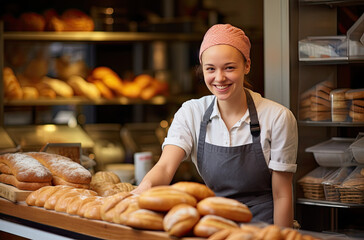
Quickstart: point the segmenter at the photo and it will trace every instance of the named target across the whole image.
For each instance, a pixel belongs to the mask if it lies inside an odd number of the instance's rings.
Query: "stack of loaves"
[[[92,179],[90,185],[90,189],[95,191],[100,196],[105,197],[113,195],[120,192],[129,192],[135,188],[132,184],[125,182],[120,182],[120,180],[118,176],[114,173],[109,171],[98,171],[97,173],[92,176]]]
[[[345,94],[345,98],[351,102],[349,114],[353,122],[364,122],[364,88],[360,88],[362,89],[356,89],[348,90]]]
[[[28,152],[26,153],[11,153],[0,155],[0,182],[12,185],[22,190],[28,190],[33,191],[45,186],[56,185],[66,185],[74,187],[88,189],[91,181],[91,173],[81,165],[73,161],[69,158],[60,155],[42,152]]]

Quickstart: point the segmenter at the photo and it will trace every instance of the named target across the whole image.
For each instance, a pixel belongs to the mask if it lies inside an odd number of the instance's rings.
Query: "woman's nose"
[[[225,80],[225,76],[223,71],[218,70],[216,73],[215,79],[218,81],[224,81]]]

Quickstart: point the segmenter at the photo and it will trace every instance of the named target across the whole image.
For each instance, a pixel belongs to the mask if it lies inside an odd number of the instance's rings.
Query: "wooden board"
[[[25,201],[27,197],[32,191],[20,190],[17,188],[13,186],[6,184],[0,183],[0,196],[13,202]]]
[[[0,197],[0,213],[6,214],[12,216],[38,223],[86,235],[103,239],[112,239],[149,240],[177,239],[169,236],[166,232],[160,231],[151,231],[134,229],[130,227],[122,225],[99,220],[94,220],[83,218],[78,216],[65,213],[57,212],[53,210],[47,210],[43,208],[32,206],[27,206],[25,202],[14,203]],[[181,240],[200,240],[204,238],[190,237],[185,238],[181,238]]]

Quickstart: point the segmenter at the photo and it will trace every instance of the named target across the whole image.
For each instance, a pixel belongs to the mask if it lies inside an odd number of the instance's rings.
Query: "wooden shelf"
[[[117,239],[144,240],[142,239],[151,240],[176,239],[168,236],[167,232],[157,231],[147,231],[134,229],[123,225],[111,223],[104,221],[87,219],[72,215],[44,209],[45,208],[27,206],[25,202],[20,202],[15,204],[10,201],[0,198],[0,213],[19,218],[48,226],[54,227],[77,233],[99,238],[104,239]],[[189,240],[196,240],[202,238],[191,237],[182,239]]]
[[[107,32],[96,31],[92,32],[4,32],[3,37],[5,41],[9,40],[14,41],[60,41],[65,42],[69,41],[74,42],[123,42],[146,41],[201,41],[204,36],[200,33],[159,33],[137,32]]]
[[[297,203],[307,205],[322,206],[326,207],[343,208],[364,208],[364,204],[353,204],[337,202],[321,200],[317,200],[304,198],[298,198],[297,201]]]

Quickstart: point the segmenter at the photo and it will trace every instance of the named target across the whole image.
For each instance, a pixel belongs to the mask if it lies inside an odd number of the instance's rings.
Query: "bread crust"
[[[172,185],[170,185],[174,188],[178,189],[187,193],[193,196],[199,201],[208,197],[216,196],[215,195],[215,193],[208,187],[204,184],[199,183],[195,182],[187,182],[181,181],[183,182],[178,182]]]
[[[103,204],[100,209],[100,212],[102,220],[110,222],[112,222],[114,213],[114,211],[113,211],[116,205],[121,201],[130,196],[131,196],[131,194],[127,192],[121,192],[114,195],[106,197]]]
[[[54,177],[55,176],[61,178],[65,181],[70,183],[81,184],[89,184],[91,181],[91,173],[81,165],[71,160],[70,158],[55,154],[48,153],[42,152],[29,152],[25,154],[36,159],[43,165],[50,170]]]
[[[22,182],[17,180],[15,176],[6,174],[0,174],[0,182],[11,185],[21,190],[25,190],[34,191],[45,186],[49,186],[51,185],[50,182]]]
[[[248,207],[244,204],[236,200],[222,197],[210,197],[200,201],[197,205],[197,209],[201,215],[209,215],[211,214],[223,217],[227,219],[240,222],[250,222],[252,218],[252,214]]]
[[[163,227],[166,232],[170,235],[178,237],[181,237],[189,233],[193,228],[200,218],[200,214],[198,212],[196,208],[186,204],[181,204],[174,206],[166,215],[163,220]]]
[[[185,192],[179,190],[170,186],[158,186],[150,189],[142,193],[139,197],[139,206],[142,208],[157,211],[169,211],[173,207],[181,203],[185,203],[192,206],[196,206],[197,201],[195,197]]]
[[[10,170],[12,175],[14,175],[19,182],[44,182],[49,183],[52,179],[52,175],[50,171],[38,161],[32,157],[21,153],[10,153],[6,154],[0,155],[0,162],[6,165]],[[9,172],[8,170],[5,172]]]
[[[355,99],[363,99],[364,97],[364,88],[360,88],[362,89],[356,89],[348,90],[345,94],[345,98],[350,100]]]
[[[237,229],[239,228],[237,224],[233,221],[224,218],[219,216],[211,215],[207,215],[203,217],[202,217],[198,223],[196,225],[193,230],[194,234],[195,235],[199,237],[209,237],[213,234],[221,230],[226,229],[233,228]]]
[[[163,230],[163,219],[164,215],[162,213],[158,213],[150,210],[142,209],[136,209],[136,210],[129,213],[124,223],[126,225],[135,228],[153,230]]]

